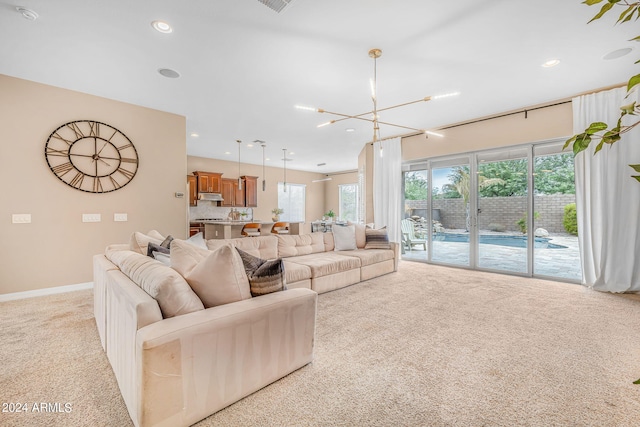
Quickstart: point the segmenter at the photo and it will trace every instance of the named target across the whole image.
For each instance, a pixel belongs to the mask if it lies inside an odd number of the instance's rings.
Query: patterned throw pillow
[[[254,256],[240,249],[236,248],[243,262],[244,266],[250,286],[251,295],[254,297],[278,291],[286,290],[286,284],[284,264],[281,258],[274,260],[264,260]]]
[[[379,229],[374,229],[367,226],[365,230],[366,240],[365,249],[390,249],[390,246],[386,226]]]
[[[159,244],[152,242],[149,243],[147,247],[147,256],[154,258],[153,252],[159,252],[165,254],[170,254],[170,249],[169,251],[171,241],[175,238],[170,235]]]

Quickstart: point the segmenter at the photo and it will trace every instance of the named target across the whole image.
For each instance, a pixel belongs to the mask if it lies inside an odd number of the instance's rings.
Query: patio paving
[[[570,235],[550,235],[550,243],[566,246],[566,248],[551,249],[547,248],[534,248],[534,275],[546,276],[580,282],[582,277],[577,237]],[[527,249],[491,244],[479,244],[479,268],[527,273]],[[432,261],[437,262],[465,266],[469,266],[469,243],[457,242],[433,241],[433,252]],[[427,252],[420,247],[414,247],[411,251],[407,251],[400,256],[404,260],[427,262]]]

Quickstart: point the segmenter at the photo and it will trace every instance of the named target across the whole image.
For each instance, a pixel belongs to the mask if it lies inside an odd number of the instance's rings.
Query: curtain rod
[[[528,118],[528,112],[537,110],[556,106],[565,104],[573,102],[570,100],[564,101],[532,108],[525,108],[525,109],[484,118],[461,123],[453,125],[440,128],[437,130],[444,130],[466,125],[473,124],[489,120],[525,113],[525,119]],[[419,135],[419,133],[416,133],[412,136]]]

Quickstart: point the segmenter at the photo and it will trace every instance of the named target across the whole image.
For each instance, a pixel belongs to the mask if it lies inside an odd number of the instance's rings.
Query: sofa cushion
[[[287,261],[304,265],[309,267],[313,278],[329,275],[359,268],[361,265],[359,258],[342,255],[334,252],[323,252],[321,253],[316,253],[288,258]]]
[[[354,251],[348,251],[336,252],[342,255],[356,257],[360,259],[362,267],[382,262],[388,260],[393,260],[394,256],[393,250],[389,249],[359,249]]]
[[[349,221],[347,224],[349,225],[353,225],[355,227],[356,243],[357,248],[362,249],[365,247],[366,241],[365,226],[364,224],[354,223]]]
[[[135,232],[131,235],[129,245],[129,250],[134,251],[141,254],[147,254],[147,247],[150,242],[155,243],[159,245],[164,241],[165,237],[155,230],[151,230],[146,234],[139,232]]]
[[[335,245],[333,234],[332,232],[325,232],[321,234],[323,234],[323,238],[325,250],[325,252],[334,251]]]
[[[346,226],[337,224],[333,226],[332,231],[334,239],[334,251],[341,251],[356,250],[357,248],[356,243],[355,226],[351,225]]]
[[[366,240],[365,249],[390,249],[388,234],[387,234],[386,226],[379,229],[375,229],[368,227],[365,228]]]
[[[308,266],[288,261],[288,259],[283,259],[284,266],[285,272],[286,283],[290,284],[304,280],[311,279],[311,270]]]
[[[283,258],[317,253],[325,251],[323,233],[310,233],[312,234],[294,235],[278,235],[274,236],[278,239],[278,256]]]
[[[278,258],[278,240],[276,236],[272,235],[273,236],[260,236],[249,239],[244,237],[232,239],[210,239],[206,241],[207,246],[209,250],[213,250],[228,243],[239,249],[252,255],[264,259],[274,259]]]
[[[149,257],[130,250],[117,250],[113,251],[107,250],[105,256],[137,285],[157,301],[164,318],[172,317],[204,309],[203,304],[182,276],[171,268]]]
[[[243,262],[246,274],[249,281],[251,295],[254,297],[279,291],[286,290],[285,273],[285,268],[282,259],[270,260],[266,260],[252,255],[240,249],[236,248]]]
[[[197,247],[183,240],[176,239],[171,242],[171,267],[181,274],[201,300],[205,308],[216,306],[251,298],[249,283],[242,260],[235,248],[228,244],[211,251]]]

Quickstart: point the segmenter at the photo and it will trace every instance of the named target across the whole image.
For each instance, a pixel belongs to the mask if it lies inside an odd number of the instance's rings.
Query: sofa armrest
[[[390,246],[394,253],[394,272],[397,272],[398,268],[399,256],[399,252],[400,244],[396,242],[390,242]]]
[[[126,402],[134,423],[141,426],[151,425],[188,426],[277,380],[312,361],[313,357],[317,294],[309,289],[291,289],[166,319],[147,326],[138,331],[136,342],[136,376],[138,395],[135,402]]]

